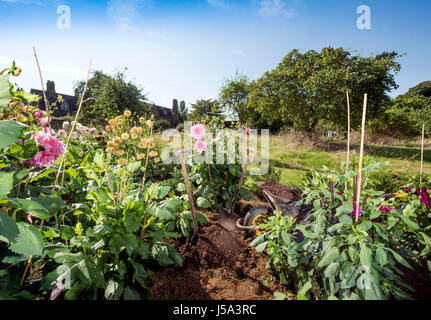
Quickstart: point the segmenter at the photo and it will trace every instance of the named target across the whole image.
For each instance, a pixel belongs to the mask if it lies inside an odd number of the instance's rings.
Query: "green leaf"
[[[17,226],[15,221],[5,213],[4,212],[0,210],[0,241],[5,241],[3,242],[11,243],[15,241],[19,234],[19,230]]]
[[[129,212],[127,212],[125,218],[125,223],[126,231],[130,233],[133,233],[137,231],[140,227],[140,225],[136,216],[133,214]]]
[[[123,286],[117,282],[113,280],[109,280],[105,290],[105,294],[104,295],[107,300],[112,300],[121,298],[120,297],[123,292]]]
[[[127,167],[127,171],[130,173],[132,173],[139,169],[141,166],[141,161],[134,161],[136,162],[132,162],[128,163]]]
[[[358,264],[360,263],[360,258],[356,248],[354,246],[350,246],[348,250],[349,256],[353,263]]]
[[[6,107],[11,100],[12,99],[12,95],[10,91],[9,74],[5,72],[6,73],[1,74],[0,77],[0,107]]]
[[[210,208],[211,206],[211,204],[208,199],[207,199],[203,197],[198,197],[197,201],[197,205],[201,208]]]
[[[322,258],[319,262],[318,265],[320,268],[325,266],[328,265],[333,262],[337,259],[339,255],[339,251],[338,248],[332,248],[328,250],[328,251]]]
[[[123,237],[124,245],[126,248],[128,254],[130,255],[138,248],[139,244],[138,240],[134,234],[125,234],[121,237]]]
[[[312,287],[312,285],[310,281],[309,281],[305,283],[299,291],[298,294],[298,300],[308,300],[306,296],[306,294]]]
[[[268,243],[266,242],[267,241],[263,242],[257,245],[255,249],[258,252],[263,252],[265,249]]]
[[[127,286],[124,291],[124,297],[123,295],[124,300],[141,300],[141,298],[138,292],[134,289],[128,286]]]
[[[149,208],[148,211],[151,215],[161,218],[163,220],[174,220],[175,218],[175,217],[170,210],[169,210],[165,208],[158,207],[154,208]]]
[[[385,250],[383,248],[379,247],[376,251],[376,260],[382,268],[387,262],[387,256]]]
[[[278,292],[274,292],[274,300],[285,300],[287,297],[287,295],[283,293]]]
[[[415,230],[419,230],[420,228],[420,226],[416,223],[409,219],[409,218],[402,214],[396,214],[396,216],[400,218],[410,229]]]
[[[172,187],[166,186],[162,186],[161,188],[160,186],[159,192],[158,199],[162,199],[167,196],[171,188]]]
[[[362,231],[366,232],[372,227],[372,223],[369,221],[365,221],[361,223],[357,226],[357,229]]]
[[[13,187],[13,183],[14,179],[13,180],[14,174],[14,172],[0,172],[0,200],[2,199],[9,194]]]
[[[336,215],[337,217],[343,214],[349,214],[353,212],[353,202],[348,199],[347,201],[342,204],[344,205],[342,205],[336,209]]]
[[[371,268],[372,256],[371,250],[367,247],[363,241],[361,239],[360,244],[360,261],[361,265]]]
[[[100,169],[102,170],[105,169],[104,156],[104,155],[103,151],[97,151],[95,155],[93,161],[96,166]]]
[[[66,207],[66,205],[60,197],[54,196],[47,196],[43,197],[39,197],[27,199],[17,198],[6,198],[5,200],[9,201],[12,205],[23,210],[28,214],[32,213],[36,215],[42,219],[48,219],[51,217],[61,209]]]
[[[342,215],[340,218],[339,216],[339,221],[342,222],[347,223],[345,224],[351,225],[353,224],[353,220],[352,219],[349,215],[346,214]]]
[[[4,120],[0,121],[0,150],[3,149],[7,148],[15,144],[20,140],[23,135],[24,130],[28,127],[18,122],[10,120]]]
[[[22,254],[36,256],[42,255],[44,244],[42,235],[37,228],[29,224],[21,222],[18,222],[17,224],[19,232],[18,240],[10,245],[9,249],[14,252],[18,254]]]
[[[387,248],[392,254],[397,262],[413,270],[413,269],[407,261],[400,255],[393,250],[389,248]]]

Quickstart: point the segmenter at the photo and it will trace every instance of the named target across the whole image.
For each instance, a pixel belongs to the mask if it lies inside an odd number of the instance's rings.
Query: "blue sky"
[[[429,0],[402,1],[398,0],[250,0],[234,1],[226,0],[174,1],[135,0],[83,1],[33,0],[0,0],[0,69],[8,65],[13,58],[23,67],[22,76],[16,80],[25,90],[41,87],[33,55],[32,46],[36,47],[42,68],[44,80],[55,80],[57,92],[73,94],[73,81],[84,80],[90,56],[93,58],[93,69],[101,69],[110,73],[124,66],[128,67],[131,79],[143,87],[150,101],[170,108],[173,98],[191,103],[199,99],[217,98],[218,92],[225,78],[233,76],[236,70],[247,75],[251,79],[255,79],[276,66],[289,51],[295,48],[305,51],[312,49],[317,50],[327,46],[342,47],[358,51],[365,56],[393,50],[407,55],[401,58],[402,69],[396,78],[400,88],[390,94],[395,96],[422,81],[431,80],[431,43],[429,39],[431,4]],[[371,10],[371,30],[359,30],[355,24],[359,15],[356,11],[359,5],[368,5]],[[56,23],[59,16],[56,12],[59,5],[68,5],[71,11],[71,30],[59,30]]]

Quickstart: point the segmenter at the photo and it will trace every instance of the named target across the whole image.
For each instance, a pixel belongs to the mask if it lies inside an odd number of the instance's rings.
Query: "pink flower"
[[[32,223],[32,217],[39,218],[38,216],[32,213],[29,213],[27,216],[27,218],[30,223],[31,225]]]
[[[33,158],[26,162],[36,167],[41,167],[46,165],[51,164],[59,157],[64,153],[64,146],[61,141],[44,130],[33,136],[34,141],[35,140],[36,144],[40,146],[43,150],[39,151]]]
[[[194,139],[199,140],[203,139],[205,137],[206,131],[205,133],[205,128],[203,124],[197,124],[193,126],[192,126],[191,130],[191,134]]]
[[[49,124],[50,120],[48,117],[44,117],[46,118],[42,118],[40,121],[41,126],[44,127]]]
[[[43,116],[43,115],[42,111],[38,110],[37,110],[33,112],[33,117],[35,118],[39,118],[40,120]]]
[[[56,283],[56,285],[52,291],[51,293],[50,300],[55,300],[64,288],[64,285],[60,282],[58,283]]]
[[[244,128],[247,130],[248,134],[252,133],[251,132],[251,128],[247,127]]]
[[[355,203],[354,208],[354,209],[350,215],[351,218],[352,216],[352,218],[356,216],[357,209],[357,205]],[[359,206],[359,209],[358,216],[362,216],[362,213],[363,207]]]
[[[201,140],[200,140],[196,141],[196,142],[194,146],[194,150],[195,150],[201,153],[202,152],[206,150],[206,146],[207,147],[205,142]]]

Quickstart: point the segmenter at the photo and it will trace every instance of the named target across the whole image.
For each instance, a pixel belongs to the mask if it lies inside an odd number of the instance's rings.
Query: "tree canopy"
[[[107,118],[123,113],[127,108],[139,116],[148,113],[148,107],[145,102],[146,98],[143,93],[143,89],[139,87],[131,81],[127,81],[125,73],[127,69],[122,70],[124,71],[119,71],[112,76],[105,73],[99,70],[93,72],[91,77],[88,82],[87,90],[84,99],[91,98],[83,106],[81,113],[81,121],[86,122],[101,123]],[[79,82],[74,86],[82,94],[85,82]]]
[[[296,49],[289,52],[275,69],[267,72],[260,78],[250,83],[250,92],[247,104],[248,113],[255,112],[270,125],[277,122],[286,125],[291,125],[297,128],[313,131],[319,121],[323,120],[331,123],[336,127],[345,127],[347,119],[346,104],[346,90],[350,91],[352,128],[360,126],[363,98],[364,93],[368,93],[367,119],[371,119],[376,117],[384,111],[383,106],[390,99],[387,92],[398,87],[393,76],[400,70],[400,64],[395,60],[400,56],[394,52],[385,52],[376,56],[362,57],[342,48],[326,47],[320,53],[313,50],[303,53]]]
[[[200,121],[208,116],[217,117],[222,120],[226,117],[223,113],[222,107],[217,100],[209,99],[205,100],[201,99],[195,102],[195,103],[190,105],[194,108],[187,116],[188,120],[193,121]]]

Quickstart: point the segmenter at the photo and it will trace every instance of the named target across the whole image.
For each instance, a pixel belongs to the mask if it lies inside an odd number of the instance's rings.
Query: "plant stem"
[[[349,162],[350,158],[350,105],[349,92],[350,91],[346,90],[347,100],[347,122],[348,126],[347,137],[347,157],[346,161]],[[345,187],[345,192],[347,192],[348,187],[348,183],[346,180]],[[346,175],[348,172],[348,164],[347,162],[346,169]]]

